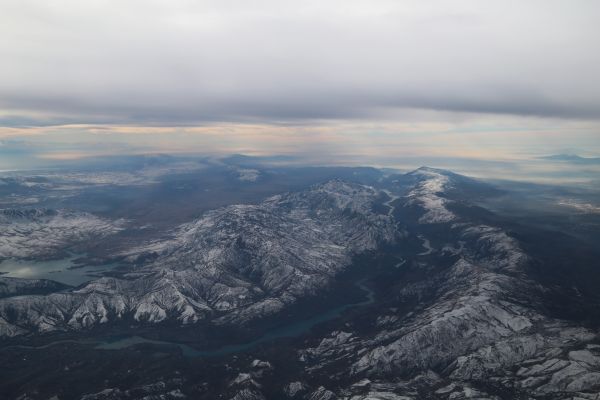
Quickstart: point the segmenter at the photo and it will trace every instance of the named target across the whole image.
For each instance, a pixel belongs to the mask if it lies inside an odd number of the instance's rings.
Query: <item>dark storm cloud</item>
[[[100,1],[96,2],[11,0],[0,3],[0,50],[4,56],[0,68],[0,124],[6,126],[53,125],[64,123],[114,123],[182,125],[216,121],[272,121],[393,117],[397,109],[414,108],[466,112],[548,116],[568,118],[600,118],[600,52],[598,48],[600,3],[591,0],[559,1],[331,1],[325,2],[247,1]]]

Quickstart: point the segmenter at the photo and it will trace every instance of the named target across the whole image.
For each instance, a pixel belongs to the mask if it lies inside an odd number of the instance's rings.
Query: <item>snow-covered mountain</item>
[[[68,247],[115,233],[122,229],[125,221],[112,221],[98,217],[88,213],[63,210],[41,209],[35,208],[33,209],[0,209],[0,261],[4,258],[42,258],[53,257]]]
[[[442,399],[501,399],[497,394],[504,392],[508,397],[531,396],[542,398],[594,398],[600,389],[600,338],[597,331],[572,322],[549,317],[541,311],[541,293],[548,290],[530,279],[523,269],[528,259],[515,240],[497,228],[459,223],[449,227],[455,233],[456,241],[434,251],[453,252],[457,260],[448,268],[431,275],[428,279],[405,285],[397,292],[398,300],[372,317],[371,333],[365,334],[348,328],[332,332],[315,346],[299,352],[299,357],[314,375],[331,370],[332,363],[347,376],[353,377],[354,385],[348,390],[358,399],[382,398],[386,399],[419,398],[425,394]],[[408,313],[397,313],[402,303],[434,292],[433,297]]]
[[[542,282],[530,269],[537,255],[528,251],[526,244],[499,219],[471,202],[471,198],[497,190],[485,183],[442,170],[424,167],[403,175],[391,175],[370,186],[334,180],[304,190],[273,196],[258,204],[234,205],[213,210],[155,240],[138,245],[121,254],[132,267],[124,276],[95,279],[82,287],[45,294],[22,294],[12,281],[0,300],[0,336],[13,338],[52,331],[76,332],[122,321],[149,326],[164,322],[189,325],[202,321],[217,325],[240,326],[278,313],[308,296],[317,296],[352,264],[353,256],[370,253],[395,260],[371,281],[374,303],[356,312],[356,319],[344,319],[295,344],[293,355],[281,369],[288,372],[288,364],[298,366],[294,375],[275,375],[277,359],[253,360],[245,365],[243,357],[227,360],[246,370],[226,371],[220,386],[224,399],[265,399],[277,392],[278,398],[314,400],[421,399],[560,399],[565,398],[600,399],[600,337],[596,327],[576,319],[564,320],[549,311],[548,300],[562,288]],[[158,398],[184,398],[178,375],[155,384],[146,383],[130,390],[114,387],[87,394],[86,399],[130,399],[137,393]],[[570,288],[581,301],[592,301],[575,288]]]
[[[372,208],[380,192],[370,187],[336,181],[332,181],[303,192],[275,196],[258,205],[235,205],[209,212],[199,219],[180,227],[169,239],[151,243],[131,251],[127,256],[132,261],[154,259],[121,278],[103,277],[74,290],[42,296],[20,296],[0,300],[0,335],[11,336],[31,332],[43,332],[57,330],[77,330],[128,318],[138,321],[152,323],[173,320],[186,324],[213,317],[216,323],[243,322],[275,313],[304,296],[316,293],[330,282],[338,272],[350,264],[352,255],[375,249],[380,243],[395,241],[396,231],[390,216],[375,213]]]
[[[449,210],[453,190],[460,188],[462,178],[454,179],[456,175],[439,170],[423,168],[409,174],[415,181],[402,200],[405,207],[417,205],[423,210],[417,222],[424,225],[438,224],[435,229],[427,228],[427,234],[445,238],[436,246],[421,254],[455,260],[446,268],[436,268],[427,260],[417,261],[412,268],[427,270],[425,279],[399,284],[389,305],[371,316],[369,328],[347,326],[324,337],[314,346],[299,351],[298,356],[311,376],[336,372],[339,378],[333,381],[346,381],[344,390],[327,390],[332,396],[318,394],[326,392],[318,389],[310,394],[315,398],[398,399],[434,398],[438,399],[565,398],[596,399],[600,389],[600,338],[598,331],[570,321],[560,320],[546,314],[541,297],[554,289],[542,286],[527,273],[528,256],[517,241],[501,228],[472,222],[468,216]],[[408,312],[399,313],[404,304],[429,296]],[[426,234],[413,226],[406,228],[425,238]]]

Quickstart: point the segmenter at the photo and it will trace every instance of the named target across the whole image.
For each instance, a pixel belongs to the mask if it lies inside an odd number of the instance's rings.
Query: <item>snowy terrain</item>
[[[147,327],[163,323],[189,326],[201,322],[239,328],[283,311],[307,297],[321,294],[359,254],[391,252],[390,270],[378,281],[385,289],[375,294],[374,304],[355,311],[357,318],[334,323],[299,341],[287,363],[300,366],[302,372],[284,379],[277,375],[276,359],[227,359],[239,368],[224,374],[223,399],[267,400],[276,388],[277,398],[310,400],[437,399],[600,399],[600,335],[592,325],[551,315],[545,302],[559,289],[536,280],[529,268],[535,260],[517,235],[457,194],[467,186],[477,189],[478,182],[442,170],[421,168],[389,180],[406,185],[381,183],[381,187],[331,180],[304,190],[272,196],[257,204],[238,204],[211,210],[154,240],[138,243],[117,256],[123,257],[131,268],[119,277],[102,277],[76,289],[66,289],[49,281],[0,278],[0,336],[16,340],[27,335],[41,335],[50,332],[85,332],[121,321]],[[4,210],[0,222],[6,228],[0,235],[4,257],[45,257],[63,246],[118,231],[123,225],[87,214],[45,210],[16,211]],[[157,383],[140,383],[130,388],[109,387],[85,394],[84,399],[187,398],[179,376],[164,377]],[[262,175],[240,168],[238,179],[253,182]],[[399,217],[409,212],[412,223],[406,223]]]
[[[426,168],[421,168],[411,173],[411,174],[420,178],[420,182],[409,192],[406,205],[417,205],[423,208],[427,212],[418,219],[422,223],[445,223],[453,220],[457,217],[446,208],[447,199],[441,196],[448,187],[450,182],[448,177],[434,169]]]
[[[330,282],[338,272],[350,264],[352,255],[376,248],[379,243],[395,241],[395,230],[390,216],[374,214],[370,209],[379,192],[373,188],[336,181],[332,181],[303,192],[275,196],[258,205],[235,205],[209,212],[201,218],[178,229],[170,239],[148,244],[127,254],[131,263],[154,255],[155,260],[120,279],[107,277],[95,280],[72,292],[39,296],[22,296],[0,300],[0,335],[14,335],[32,331],[75,330],[109,322],[130,315],[137,321],[156,323],[171,318],[186,324],[212,317],[218,323],[240,323],[275,313],[303,296],[316,293]],[[9,324],[8,315],[18,315]]]
[[[39,258],[52,257],[66,248],[75,244],[116,233],[124,227],[124,221],[111,221],[86,213],[63,210],[37,209],[0,209],[0,258]]]

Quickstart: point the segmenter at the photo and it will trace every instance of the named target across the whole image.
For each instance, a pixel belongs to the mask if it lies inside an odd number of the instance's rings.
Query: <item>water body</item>
[[[212,357],[244,352],[264,343],[278,339],[298,337],[308,332],[316,325],[340,317],[347,309],[368,305],[374,303],[374,292],[365,285],[365,280],[361,280],[355,284],[365,292],[365,300],[355,303],[350,303],[339,306],[316,315],[310,318],[288,324],[271,330],[255,340],[246,343],[224,346],[218,349],[201,351],[182,343],[147,339],[140,336],[130,336],[117,338],[113,340],[98,341],[91,339],[80,340],[76,339],[71,339],[56,341],[40,346],[14,345],[0,349],[4,350],[13,348],[32,349],[39,350],[48,348],[55,345],[71,343],[95,345],[94,349],[107,350],[118,350],[141,344],[149,344],[178,347],[186,357]]]
[[[0,263],[0,276],[33,279],[47,279],[74,286],[79,285],[99,276],[101,272],[114,268],[117,264],[109,264],[98,266],[81,266],[73,262],[82,255],[74,255],[68,258],[57,260],[37,261],[9,259],[5,260]]]
[[[390,204],[399,198],[399,196],[393,194],[388,190],[383,190],[390,198],[391,199],[383,203],[389,209],[387,214],[388,216],[392,216],[394,211],[395,211],[395,206],[393,206]]]
[[[422,245],[425,250],[424,252],[418,253],[419,256],[423,256],[431,254],[434,250],[434,248],[432,248],[429,240],[421,235],[417,236],[422,240]]]
[[[47,344],[39,346],[19,345],[13,345],[2,348],[2,350],[9,349],[17,349],[38,350],[45,349],[51,347],[55,345],[64,344],[81,344],[85,343],[81,340],[75,339],[66,339],[58,341],[52,342]],[[87,342],[93,344],[96,342]]]
[[[396,257],[401,261],[397,263],[393,266],[396,268],[399,268],[404,265],[406,264],[407,260],[399,257]]]
[[[315,326],[321,323],[340,317],[343,312],[351,308],[368,305],[374,302],[374,292],[366,286],[363,279],[355,284],[366,293],[366,299],[360,302],[342,305],[309,318],[276,328],[266,333],[262,336],[250,342],[241,344],[229,345],[213,350],[200,351],[184,344],[172,342],[151,340],[138,336],[131,336],[103,342],[96,346],[96,349],[115,350],[126,348],[135,345],[144,343],[162,345],[176,346],[180,348],[184,356],[191,357],[211,357],[243,352],[251,349],[260,344],[282,338],[289,338],[301,336],[309,331]]]

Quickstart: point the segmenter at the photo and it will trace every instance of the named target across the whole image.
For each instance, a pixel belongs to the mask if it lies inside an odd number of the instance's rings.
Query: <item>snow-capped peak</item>
[[[456,215],[447,209],[446,204],[450,201],[442,196],[445,190],[451,186],[451,181],[446,171],[427,167],[422,167],[407,174],[421,178],[407,195],[409,200],[407,204],[420,206],[425,210],[425,214],[418,220],[422,223],[443,223],[450,222],[456,219]]]

